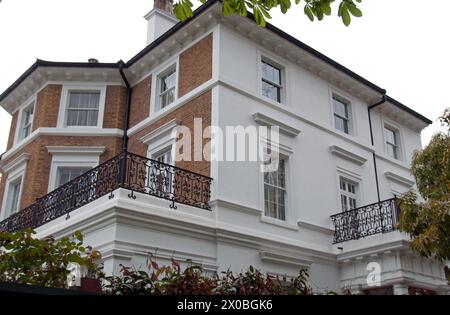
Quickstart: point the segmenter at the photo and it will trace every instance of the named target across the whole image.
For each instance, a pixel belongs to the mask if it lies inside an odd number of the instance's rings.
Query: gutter
[[[131,103],[131,96],[132,90],[129,82],[123,70],[125,64],[121,59],[118,63],[119,67],[119,72],[126,86],[127,93],[126,98],[126,109],[124,113],[123,122],[123,132],[122,151],[127,151],[128,145],[128,137],[129,119],[129,115]]]
[[[374,146],[373,132],[371,118],[371,110],[383,104],[387,101],[387,97],[384,93],[381,100],[374,104],[369,106],[368,109],[368,113],[369,125],[371,141],[372,146]],[[379,184],[377,166],[375,150],[372,153],[374,169],[376,185],[377,194],[378,202],[381,202]]]

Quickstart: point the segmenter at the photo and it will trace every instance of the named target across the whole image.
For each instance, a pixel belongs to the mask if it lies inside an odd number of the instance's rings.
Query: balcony
[[[376,234],[389,232],[395,230],[399,219],[399,209],[396,198],[386,200],[357,208],[331,216],[335,229],[333,243],[335,244],[351,240],[355,240]]]
[[[69,216],[70,212],[83,206],[101,197],[109,194],[109,198],[113,198],[115,189],[121,188],[130,189],[129,198],[136,198],[135,192],[142,193],[165,199],[170,201],[170,207],[176,209],[176,204],[179,203],[203,209],[210,210],[210,187],[212,178],[170,165],[127,152],[122,153],[92,169],[42,197],[37,199],[35,203],[12,215],[0,223],[0,231],[16,231],[28,228],[36,228],[64,215]]]

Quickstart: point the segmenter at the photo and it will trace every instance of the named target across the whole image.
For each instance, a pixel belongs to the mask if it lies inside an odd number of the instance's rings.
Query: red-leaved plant
[[[302,269],[297,277],[289,280],[285,277],[282,278],[263,274],[252,266],[249,267],[247,271],[236,274],[229,270],[219,273],[208,275],[201,266],[195,265],[189,260],[187,267],[182,269],[179,262],[174,259],[171,260],[171,264],[167,266],[160,266],[150,255],[148,266],[149,271],[140,271],[130,267],[121,266],[121,276],[116,276],[106,277],[104,289],[106,293],[117,295],[147,295],[151,294],[162,295],[276,295],[307,295],[312,294],[312,290],[308,285],[308,280],[309,276],[306,270]]]

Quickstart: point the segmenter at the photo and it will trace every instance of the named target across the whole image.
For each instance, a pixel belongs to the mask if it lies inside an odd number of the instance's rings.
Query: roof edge
[[[428,125],[430,125],[434,122],[433,121],[424,116],[405,105],[391,97],[387,95],[386,96],[386,101],[393,104],[395,106],[405,111],[422,121]]]
[[[100,63],[78,62],[61,62],[49,61],[38,59],[34,63],[0,95],[0,102],[2,101],[14,90],[29,76],[37,69],[40,67],[56,67],[79,68],[118,68],[120,62],[114,63]]]

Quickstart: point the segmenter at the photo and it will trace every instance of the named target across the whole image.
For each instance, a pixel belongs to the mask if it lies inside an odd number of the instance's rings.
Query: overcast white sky
[[[363,0],[361,7],[364,14],[362,18],[354,19],[349,28],[345,27],[337,17],[331,17],[321,22],[310,23],[298,6],[288,14],[274,13],[271,23],[280,28],[388,91],[389,95],[434,121],[450,104],[449,82],[450,64],[450,43],[448,39],[450,0],[433,0],[433,11],[426,8],[423,0]],[[126,62],[146,45],[146,22],[143,17],[153,6],[153,0],[3,0],[0,5],[0,92],[4,91],[12,83],[38,58],[55,61],[85,61],[92,56],[103,62],[115,62],[122,58]],[[9,114],[0,108],[0,153],[5,150],[11,120]],[[422,133],[423,144],[427,144],[431,136],[440,126],[436,122]]]

